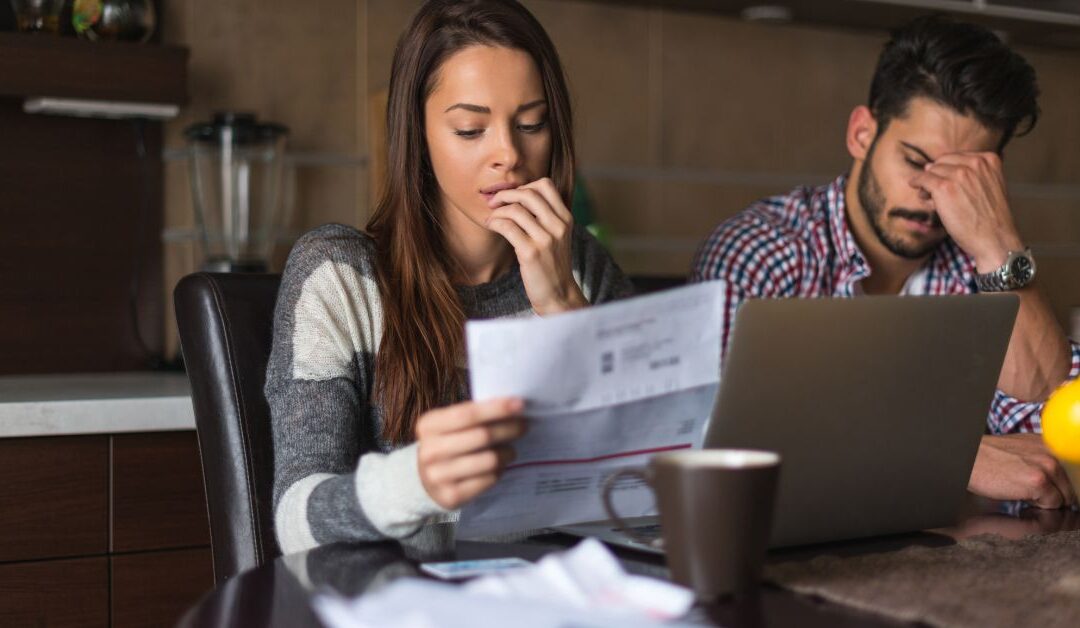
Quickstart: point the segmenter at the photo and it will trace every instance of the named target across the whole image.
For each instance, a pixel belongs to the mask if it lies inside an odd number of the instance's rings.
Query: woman
[[[278,301],[266,392],[271,407],[275,453],[275,526],[280,547],[286,554],[329,542],[397,538],[430,547],[448,541],[452,526],[431,525],[456,520],[456,510],[492,485],[513,455],[510,443],[524,432],[521,399],[467,400],[463,326],[466,319],[558,313],[624,296],[631,288],[617,266],[584,230],[575,226],[566,205],[571,193],[574,164],[569,100],[558,56],[538,21],[514,0],[431,1],[422,6],[396,47],[390,83],[387,183],[365,233],[340,225],[322,226],[299,239],[288,260]]]

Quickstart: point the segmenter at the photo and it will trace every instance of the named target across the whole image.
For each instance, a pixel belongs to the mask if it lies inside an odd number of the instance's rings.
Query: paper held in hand
[[[523,397],[530,430],[515,444],[517,456],[496,485],[462,509],[457,538],[475,538],[605,518],[600,493],[604,479],[618,468],[644,465],[653,453],[700,447],[718,388],[722,321],[726,308],[724,282],[703,283],[549,317],[468,322],[466,328],[472,398],[479,400],[504,396]],[[628,516],[656,514],[653,497],[645,485],[628,483],[615,491],[620,512]]]

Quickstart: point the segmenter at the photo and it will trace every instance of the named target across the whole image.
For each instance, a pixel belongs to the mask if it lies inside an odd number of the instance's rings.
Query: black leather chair
[[[176,314],[184,360],[190,382],[209,514],[215,582],[221,582],[238,573],[260,565],[281,555],[274,538],[272,501],[273,455],[269,409],[262,389],[271,345],[273,315],[280,275],[208,273],[200,272],[183,277],[174,290]]]

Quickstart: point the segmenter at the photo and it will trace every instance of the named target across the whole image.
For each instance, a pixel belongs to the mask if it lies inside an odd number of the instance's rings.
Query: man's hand
[[[910,184],[926,192],[946,231],[960,247],[974,259],[979,273],[992,272],[1005,262],[1008,252],[1022,249],[1023,245],[1018,233],[1007,201],[1005,180],[1000,156],[992,152],[964,152],[943,155],[925,166],[924,171],[912,177]]]
[[[999,436],[983,436],[979,447],[967,490],[978,495],[997,500],[1022,500],[1042,508],[1055,508],[1075,504],[1077,500],[1066,473],[1044,445],[1039,434],[1015,434]]]

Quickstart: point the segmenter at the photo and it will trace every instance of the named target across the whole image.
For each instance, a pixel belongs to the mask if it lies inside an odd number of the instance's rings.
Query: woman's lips
[[[498,192],[508,189],[513,189],[520,187],[521,183],[505,182],[489,186],[481,189],[480,193],[488,204]]]

